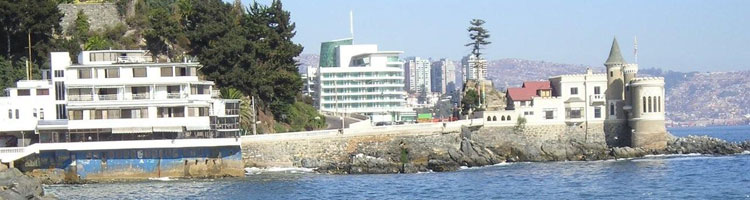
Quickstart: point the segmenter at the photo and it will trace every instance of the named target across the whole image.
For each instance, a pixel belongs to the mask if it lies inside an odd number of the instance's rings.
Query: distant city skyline
[[[634,62],[633,49],[633,38],[638,37],[638,62],[642,68],[657,68],[680,71],[733,71],[750,69],[750,51],[747,47],[750,42],[750,15],[746,10],[750,5],[750,1],[699,1],[695,0],[683,1],[535,1],[531,2],[487,1],[382,1],[312,1],[290,0],[282,1],[285,9],[291,12],[292,21],[296,23],[297,33],[293,40],[305,47],[303,54],[319,54],[320,42],[349,37],[349,11],[354,11],[354,44],[378,44],[382,50],[400,50],[405,52],[403,57],[414,56],[436,59],[443,58],[459,60],[470,52],[470,48],[463,45],[469,42],[467,28],[472,18],[484,19],[493,41],[483,53],[488,60],[514,58],[571,64],[581,64],[596,67],[603,67],[613,37],[617,37],[627,62]],[[270,0],[258,0],[263,4],[270,4]],[[242,0],[246,6],[253,1]]]

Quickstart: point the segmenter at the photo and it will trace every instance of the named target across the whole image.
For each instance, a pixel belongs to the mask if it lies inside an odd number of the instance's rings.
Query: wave
[[[178,180],[178,179],[167,177],[150,177],[152,178],[148,178],[148,180],[155,181],[171,181]]]
[[[650,158],[667,157],[682,157],[699,156],[704,154],[696,153],[690,153],[688,154],[659,154],[653,155],[653,154],[642,156],[645,158]]]
[[[467,170],[480,169],[489,167],[506,166],[514,164],[513,162],[502,162],[504,163],[499,163],[491,165],[481,166],[472,167],[466,166],[461,166],[460,165],[459,170]]]
[[[293,174],[300,173],[313,173],[316,168],[309,168],[287,167],[277,167],[263,168],[252,167],[248,168],[245,168],[246,175],[260,174],[265,173],[289,173]]]

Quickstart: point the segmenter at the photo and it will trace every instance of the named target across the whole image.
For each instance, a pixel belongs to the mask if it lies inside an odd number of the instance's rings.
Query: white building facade
[[[467,80],[487,80],[487,66],[488,64],[486,60],[480,58],[476,58],[473,54],[469,56],[465,56],[462,60],[462,65],[464,70],[464,75],[465,77],[464,82]]]
[[[7,111],[12,115],[0,117],[0,124],[8,125],[0,127],[0,134],[16,136],[20,141],[30,137],[43,143],[52,142],[127,140],[149,138],[205,138],[238,136],[239,130],[239,100],[220,99],[212,81],[198,80],[197,71],[201,64],[188,61],[177,63],[154,63],[144,50],[106,50],[102,51],[82,51],[78,57],[78,64],[72,64],[68,52],[51,52],[51,71],[44,71],[43,80],[19,81],[16,88],[6,88],[6,97],[0,98],[0,110]],[[20,145],[26,145],[30,141],[23,141]]]
[[[406,84],[407,90],[420,94],[425,92],[429,93],[432,88],[431,81],[431,65],[430,60],[417,57],[414,57],[406,59],[405,64]]]
[[[352,45],[350,40],[345,43],[338,40],[329,42],[323,42],[321,50],[321,58],[331,61],[327,64],[323,64],[318,68],[317,99],[319,110],[326,112],[339,113],[357,113],[370,116],[375,115],[391,115],[394,121],[399,121],[402,113],[414,112],[405,107],[406,101],[406,93],[404,89],[404,65],[399,59],[400,51],[378,51],[377,45]]]

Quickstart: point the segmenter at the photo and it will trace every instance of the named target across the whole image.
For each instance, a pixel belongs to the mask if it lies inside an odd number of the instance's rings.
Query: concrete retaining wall
[[[62,4],[58,5],[58,8],[63,15],[63,17],[60,23],[63,33],[66,33],[75,22],[78,12],[81,11],[88,16],[90,26],[90,30],[95,30],[93,31],[101,30],[107,27],[112,27],[118,24],[124,24],[124,19],[120,16],[116,5],[112,3],[97,3],[93,4]]]

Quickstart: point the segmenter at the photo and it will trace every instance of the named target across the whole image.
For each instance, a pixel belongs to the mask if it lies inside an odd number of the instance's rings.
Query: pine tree
[[[490,37],[489,32],[483,26],[485,21],[481,19],[472,19],[470,23],[472,25],[468,29],[469,35],[472,42],[465,45],[466,46],[472,46],[472,53],[476,58],[480,58],[481,54],[480,49],[489,44],[492,43],[486,40]]]

